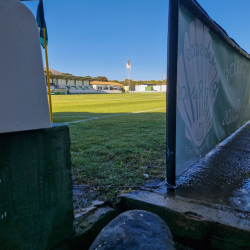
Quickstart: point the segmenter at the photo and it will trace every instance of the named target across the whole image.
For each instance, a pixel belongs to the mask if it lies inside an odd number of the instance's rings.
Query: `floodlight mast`
[[[131,66],[130,59],[127,59],[126,69],[128,73],[128,78],[129,88],[129,92],[130,90],[130,76]]]

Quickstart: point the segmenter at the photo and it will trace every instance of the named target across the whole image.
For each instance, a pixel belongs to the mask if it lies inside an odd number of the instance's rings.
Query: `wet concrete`
[[[200,160],[179,177],[176,182],[177,188],[173,196],[192,199],[207,202],[207,203],[224,205],[233,208],[247,212],[250,212],[250,123],[246,124],[246,125],[220,144],[212,151]],[[156,193],[166,194],[166,187],[163,185],[162,187],[155,190]]]

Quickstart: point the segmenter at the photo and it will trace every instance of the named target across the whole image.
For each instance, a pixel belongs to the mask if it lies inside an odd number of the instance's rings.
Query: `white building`
[[[154,92],[155,91],[166,92],[167,90],[167,85],[156,85],[154,86],[153,87]]]
[[[93,89],[100,92],[105,93],[105,92],[108,93],[121,93],[121,89],[123,88],[123,85],[115,82],[105,82],[97,81],[93,81],[90,83]]]
[[[152,91],[165,92],[167,91],[167,85],[156,85],[152,86],[152,87]],[[151,86],[152,85],[135,85],[135,92],[147,92],[147,87]]]

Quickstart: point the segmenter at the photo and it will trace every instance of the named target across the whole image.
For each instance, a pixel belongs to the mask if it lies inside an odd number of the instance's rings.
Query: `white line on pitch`
[[[147,112],[159,110],[165,109],[167,108],[159,108],[157,109],[147,110],[143,111],[139,111],[130,113],[118,114],[111,115],[99,117],[95,117],[83,120],[81,120],[69,122],[61,123],[66,125],[70,124],[83,122],[87,121],[100,119],[113,117],[125,115],[129,115],[134,114]]]
[[[62,116],[58,117],[53,117],[54,119],[57,118],[74,118],[79,117],[83,118],[84,117],[89,117],[87,116]]]

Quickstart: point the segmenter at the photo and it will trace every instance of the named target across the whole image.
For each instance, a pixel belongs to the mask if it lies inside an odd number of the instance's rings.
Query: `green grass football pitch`
[[[111,186],[134,186],[141,185],[147,178],[147,174],[149,178],[159,177],[165,179],[166,149],[166,94],[155,93],[145,94],[115,94],[52,96],[53,114],[54,123],[64,123],[69,126],[71,139],[72,173],[78,183],[90,185]]]

